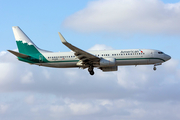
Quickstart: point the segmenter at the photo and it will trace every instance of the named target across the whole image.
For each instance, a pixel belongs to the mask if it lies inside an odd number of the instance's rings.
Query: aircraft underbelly
[[[137,59],[133,58],[135,59],[129,59],[119,60],[115,61],[117,62],[117,65],[140,65],[143,64],[141,65],[148,64],[153,64],[151,63],[150,63],[149,59]]]
[[[149,59],[143,58],[145,59],[130,59],[120,60],[116,60],[117,65],[121,66],[122,65],[145,65],[159,63],[163,62],[163,61],[159,59],[155,59],[153,58]]]
[[[165,62],[163,60],[159,59],[150,59],[149,62],[151,64],[160,63]]]
[[[76,63],[77,65],[77,62],[62,62],[64,63],[60,62],[55,62],[57,63],[41,63],[40,66],[52,67],[59,68],[64,68],[77,67]]]
[[[162,61],[163,60],[156,59],[150,58],[152,59],[145,59],[147,58],[142,59],[138,59],[134,58],[135,59],[118,59],[116,60],[116,64],[117,66],[130,65],[146,65],[150,64],[161,63]],[[77,64],[77,62],[53,62],[49,63],[40,63],[36,64],[36,65],[48,67],[61,68],[65,68],[78,67]],[[97,67],[99,66],[94,66]]]

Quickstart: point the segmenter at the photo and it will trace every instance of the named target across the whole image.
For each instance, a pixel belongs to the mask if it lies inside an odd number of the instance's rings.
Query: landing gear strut
[[[161,63],[156,63],[155,65],[154,63],[154,67],[153,70],[156,71],[157,70],[156,66],[161,65],[163,64]]]
[[[90,74],[90,75],[94,75],[93,66],[89,66],[88,70]]]

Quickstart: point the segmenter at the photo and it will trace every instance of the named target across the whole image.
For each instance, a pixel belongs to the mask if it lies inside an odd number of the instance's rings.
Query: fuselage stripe
[[[147,59],[158,59],[163,61],[164,63],[165,61],[165,60],[161,58],[123,58],[121,59],[115,59],[118,60],[134,60]],[[44,63],[49,63],[62,62],[78,62],[80,60],[64,60],[60,61],[50,61]]]

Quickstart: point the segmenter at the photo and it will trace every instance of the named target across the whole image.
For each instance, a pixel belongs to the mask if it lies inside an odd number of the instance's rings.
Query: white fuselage
[[[127,49],[125,50],[112,50],[94,51],[87,51],[90,53],[101,58],[105,58],[103,59],[110,58],[115,58],[116,62],[116,66],[131,65],[141,65],[156,64],[160,64],[170,59],[171,58],[170,56],[165,54],[162,52],[157,50],[147,49]],[[79,60],[74,54],[74,52],[57,52],[55,53],[42,53],[43,55],[49,62],[45,63],[37,63],[37,65],[49,67],[63,68],[76,67],[83,67],[76,64],[80,61]],[[101,67],[100,63],[96,65],[93,66],[95,67]]]

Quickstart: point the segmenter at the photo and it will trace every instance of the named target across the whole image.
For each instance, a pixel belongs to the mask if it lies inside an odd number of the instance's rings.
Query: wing
[[[75,56],[77,56],[79,60],[81,60],[83,64],[91,64],[96,63],[100,61],[100,58],[92,54],[78,48],[67,42],[60,32],[58,32],[61,40],[63,44],[67,46],[68,48],[75,52],[75,54],[74,52]]]

